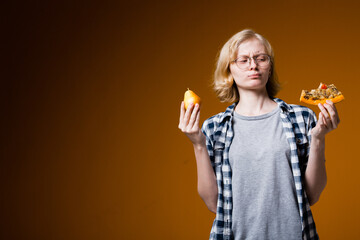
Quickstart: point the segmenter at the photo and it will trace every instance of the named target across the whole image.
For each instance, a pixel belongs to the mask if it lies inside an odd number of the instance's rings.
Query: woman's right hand
[[[182,101],[180,109],[179,129],[188,137],[195,147],[196,146],[204,146],[205,144],[205,136],[202,132],[199,126],[200,114],[200,108],[199,104],[194,105],[193,103],[190,104],[186,110],[185,111],[184,101]]]

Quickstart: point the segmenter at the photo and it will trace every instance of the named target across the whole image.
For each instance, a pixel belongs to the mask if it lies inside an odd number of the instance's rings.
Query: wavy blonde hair
[[[277,75],[275,70],[274,55],[272,48],[270,44],[264,37],[250,29],[246,29],[237,33],[230,38],[225,44],[220,51],[218,56],[213,82],[213,88],[221,102],[239,102],[239,96],[238,90],[230,71],[230,63],[236,58],[239,45],[244,42],[251,39],[257,39],[264,45],[266,53],[271,57],[271,64],[270,75],[266,87],[267,92],[270,98],[274,98],[277,93],[280,89],[280,85],[278,81]]]

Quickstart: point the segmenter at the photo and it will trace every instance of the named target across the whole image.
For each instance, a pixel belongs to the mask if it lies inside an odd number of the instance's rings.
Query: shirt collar
[[[274,98],[273,100],[279,105],[280,109],[284,112],[293,112],[293,108],[288,104],[286,103],[282,100],[278,98]]]
[[[230,120],[233,114],[233,112],[237,103],[237,102],[233,103],[232,105],[228,106],[226,110],[222,115],[220,119],[220,123],[221,123],[227,119],[228,118],[230,118]]]

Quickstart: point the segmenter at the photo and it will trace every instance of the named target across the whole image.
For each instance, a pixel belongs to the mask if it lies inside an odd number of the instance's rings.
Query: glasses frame
[[[231,62],[231,63],[235,63],[238,68],[241,69],[245,70],[249,68],[251,65],[251,60],[253,60],[255,64],[259,67],[267,67],[265,66],[259,66],[258,62],[257,62],[256,58],[260,56],[266,56],[268,59],[268,63],[266,64],[270,64],[272,63],[272,59],[270,55],[266,54],[258,54],[251,57],[244,55],[241,56],[232,61]],[[240,66],[239,67],[238,60],[243,57],[246,57],[247,59],[247,63],[246,67]]]

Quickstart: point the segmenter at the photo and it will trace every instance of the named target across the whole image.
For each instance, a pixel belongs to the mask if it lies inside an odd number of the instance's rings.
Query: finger
[[[325,102],[324,106],[326,109],[329,115],[331,121],[332,127],[333,129],[337,128],[338,122],[338,117],[336,111],[335,113],[335,108],[333,103],[330,101],[326,103]],[[329,103],[330,102],[332,103]]]
[[[327,119],[323,113],[321,113],[321,117],[323,126],[326,128],[328,128]]]
[[[196,120],[197,114],[199,111],[198,112],[199,108],[199,106],[200,105],[196,104],[192,113],[191,116],[188,126],[191,130],[192,129]]]
[[[321,112],[319,114],[318,124],[322,127],[326,125],[325,124],[323,116]]]
[[[334,112],[334,114],[336,121],[337,125],[336,123],[337,126],[340,122],[339,114],[338,113],[337,109],[335,105],[332,101],[329,100],[325,101],[329,104]]]
[[[323,121],[327,128],[328,127],[332,126],[331,120],[329,115],[327,111],[323,105],[322,104],[318,104],[318,106],[321,111],[322,117],[323,117]]]
[[[184,101],[182,101],[181,104],[180,109],[180,113],[179,126],[180,126],[184,117],[185,113]]]
[[[186,127],[188,125],[190,118],[191,115],[194,107],[194,104],[192,103],[190,104],[189,104],[186,110],[185,115],[183,121],[183,125]]]
[[[200,117],[200,112],[201,112],[199,108],[199,111],[198,111],[194,125],[194,127],[199,127]]]
[[[333,109],[329,104],[326,103],[323,105],[326,110],[327,114],[326,119],[327,117],[327,121],[331,124],[330,127],[335,128],[336,128],[337,124],[337,121],[334,110]]]
[[[324,116],[321,111],[319,114],[319,120],[318,124],[320,125],[320,129],[325,129],[327,132],[328,127],[327,126],[327,124]]]

